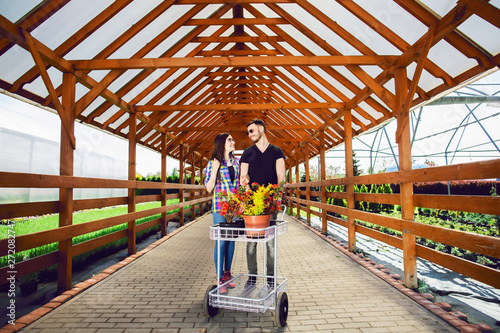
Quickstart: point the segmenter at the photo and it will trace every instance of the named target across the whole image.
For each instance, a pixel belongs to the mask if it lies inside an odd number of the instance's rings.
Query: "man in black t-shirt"
[[[254,144],[252,146],[245,149],[240,159],[240,181],[242,186],[248,186],[249,183],[258,183],[259,185],[278,184],[285,181],[285,157],[283,151],[278,147],[269,143],[266,134],[266,130],[265,123],[260,119],[254,119],[247,124],[247,134]],[[248,242],[246,250],[247,258],[247,264],[250,276],[246,286],[251,286],[256,284],[256,277],[251,275],[257,275],[257,242]],[[268,276],[274,276],[274,263],[275,259],[274,252],[274,239],[266,242],[267,258],[266,268]],[[268,278],[268,283],[272,288],[274,284],[274,278]]]

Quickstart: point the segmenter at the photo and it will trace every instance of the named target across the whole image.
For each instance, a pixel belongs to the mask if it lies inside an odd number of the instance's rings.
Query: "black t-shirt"
[[[275,145],[269,144],[266,150],[262,153],[255,144],[245,149],[240,159],[240,163],[248,163],[249,165],[248,174],[250,178],[250,184],[255,182],[261,185],[274,184],[278,183],[276,167],[276,161],[281,158],[285,158],[283,151]]]
[[[229,174],[230,176],[231,182],[234,182],[235,176],[235,170],[233,165],[232,165],[228,167]]]

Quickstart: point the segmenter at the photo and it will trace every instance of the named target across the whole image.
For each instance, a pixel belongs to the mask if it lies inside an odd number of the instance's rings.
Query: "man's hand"
[[[249,185],[250,181],[250,179],[249,175],[244,175],[246,176],[241,177],[240,181],[240,185],[245,187]]]

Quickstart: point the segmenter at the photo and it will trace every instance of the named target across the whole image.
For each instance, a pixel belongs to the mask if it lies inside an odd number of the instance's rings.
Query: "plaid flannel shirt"
[[[211,211],[214,212],[220,213],[222,201],[223,199],[218,197],[218,193],[223,191],[235,193],[239,190],[239,185],[240,165],[239,158],[233,156],[232,161],[235,172],[235,177],[234,182],[231,182],[231,178],[229,173],[229,169],[226,160],[223,161],[220,167],[220,179],[217,179],[213,192],[213,199]],[[212,169],[212,160],[210,160],[207,165],[205,172],[206,176],[204,182],[205,187],[211,177]]]

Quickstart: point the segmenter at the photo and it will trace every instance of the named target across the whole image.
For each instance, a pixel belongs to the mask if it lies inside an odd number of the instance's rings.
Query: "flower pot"
[[[31,294],[37,291],[38,287],[38,282],[36,281],[29,281],[31,282],[19,284],[19,287],[21,292],[21,296],[26,296]]]
[[[265,215],[251,216],[243,215],[243,217],[245,224],[245,228],[248,229],[260,229],[269,227],[270,223],[270,219],[271,215]],[[263,237],[265,235],[265,231],[263,230],[256,231],[250,230],[246,230],[246,234],[250,237],[255,238]]]
[[[221,228],[243,228],[245,227],[244,222],[243,220],[234,220],[236,221],[228,222],[222,222],[218,224]],[[232,238],[236,238],[240,235],[243,234],[243,230],[221,230],[221,237]]]

